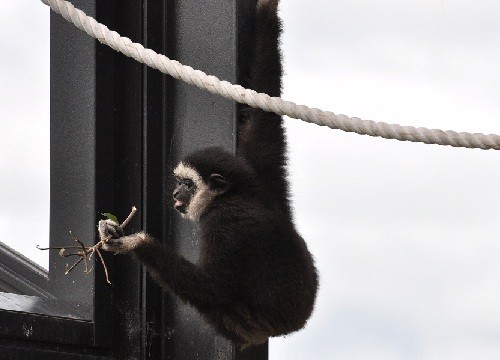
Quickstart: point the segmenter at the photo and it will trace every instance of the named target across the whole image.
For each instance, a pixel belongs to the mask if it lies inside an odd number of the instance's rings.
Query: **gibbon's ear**
[[[224,191],[228,189],[230,186],[230,182],[223,177],[222,175],[218,174],[211,174],[209,178],[209,184],[211,188]]]

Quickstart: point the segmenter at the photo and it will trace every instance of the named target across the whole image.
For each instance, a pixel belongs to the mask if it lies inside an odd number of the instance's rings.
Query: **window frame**
[[[101,212],[113,212],[121,219],[128,215],[133,204],[140,209],[125,232],[147,231],[191,260],[195,260],[199,249],[192,236],[197,227],[180,221],[170,205],[172,168],[181,156],[197,148],[217,144],[235,152],[237,119],[240,113],[240,107],[233,102],[176,81],[102,45],[56,14],[51,13],[51,185],[50,247],[70,245],[69,229],[88,245],[96,236],[95,226]],[[227,340],[219,336],[205,323],[197,312],[157,286],[141,267],[128,256],[105,256],[113,285],[108,286],[100,261],[93,264],[93,271],[85,276],[81,266],[64,276],[65,260],[51,250],[48,276],[40,294],[21,295],[0,293],[0,353],[37,358],[77,359],[165,358],[189,360],[211,358],[265,360],[268,352],[267,344],[243,351],[237,349]],[[119,1],[75,0],[74,5],[124,36],[171,57],[224,79],[244,85],[248,65],[252,18],[256,0],[193,0],[123,0]]]
[[[94,241],[97,210],[109,204],[113,186],[107,183],[109,175],[103,172],[100,164],[110,160],[108,155],[114,147],[99,136],[100,131],[108,131],[113,125],[112,117],[113,103],[104,101],[113,97],[112,77],[104,69],[112,66],[114,54],[55,13],[50,13],[50,62],[51,66],[50,83],[50,171],[51,175],[50,214],[50,247],[67,246],[72,241],[68,233],[69,228],[86,243]],[[43,349],[59,349],[61,345],[69,345],[82,348],[111,346],[109,338],[101,335],[112,326],[112,318],[101,315],[110,310],[111,287],[106,288],[103,283],[103,271],[97,263],[92,273],[84,276],[79,268],[64,276],[65,260],[52,250],[49,254],[49,269],[48,273],[6,246],[0,246],[0,255],[3,289],[9,289],[13,293],[0,293],[0,329],[1,345],[12,341],[24,343],[45,342]],[[96,1],[77,0],[73,3],[88,14],[106,22],[113,18],[112,7]],[[1,347],[4,351],[21,347],[17,346]]]

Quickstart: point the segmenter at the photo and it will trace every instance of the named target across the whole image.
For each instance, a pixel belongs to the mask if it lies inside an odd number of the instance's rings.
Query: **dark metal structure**
[[[180,157],[197,148],[217,144],[234,151],[238,106],[230,101],[174,81],[101,45],[57,15],[51,14],[51,246],[64,246],[69,242],[68,229],[87,243],[96,238],[95,226],[101,212],[111,211],[123,220],[134,204],[140,210],[125,232],[143,229],[175,249],[194,262],[198,254],[197,227],[182,221],[173,213],[170,199],[172,167]],[[94,272],[85,276],[78,268],[64,276],[65,260],[51,252],[49,273],[45,274],[13,252],[0,246],[0,358],[5,359],[156,359],[267,360],[267,345],[241,352],[228,341],[216,335],[194,310],[159,288],[129,256],[106,256],[113,286],[108,286],[100,263],[93,264]],[[121,34],[180,61],[232,82],[244,83],[248,59],[253,11],[256,0],[126,0],[116,1],[76,0],[74,4]]]

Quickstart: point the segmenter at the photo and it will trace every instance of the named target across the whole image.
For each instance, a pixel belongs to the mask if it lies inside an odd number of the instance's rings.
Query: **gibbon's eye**
[[[184,182],[184,185],[189,189],[191,189],[192,188],[194,184],[192,180],[188,179],[187,178]]]

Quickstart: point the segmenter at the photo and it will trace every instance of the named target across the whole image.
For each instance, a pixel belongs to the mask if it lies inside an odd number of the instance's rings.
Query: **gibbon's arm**
[[[265,202],[289,217],[291,212],[288,203],[288,185],[286,179],[286,143],[281,116],[258,109],[244,107],[239,127],[237,153],[245,159],[253,168],[264,191]],[[282,71],[281,56],[279,46],[279,39],[281,32],[281,23],[277,13],[279,0],[258,0],[254,21],[253,48],[249,73],[242,78],[249,78],[249,87],[258,92],[263,92],[273,96],[280,96]]]
[[[110,220],[101,220],[98,226],[100,238],[106,238],[111,235],[115,237],[102,246],[104,250],[116,253],[124,253],[131,252],[135,259],[145,266],[157,283],[163,287],[170,290],[176,294],[183,300],[203,311],[223,308],[232,302],[229,295],[229,285],[213,278],[206,272],[159,243],[145,232],[116,238],[120,231],[118,225]]]

